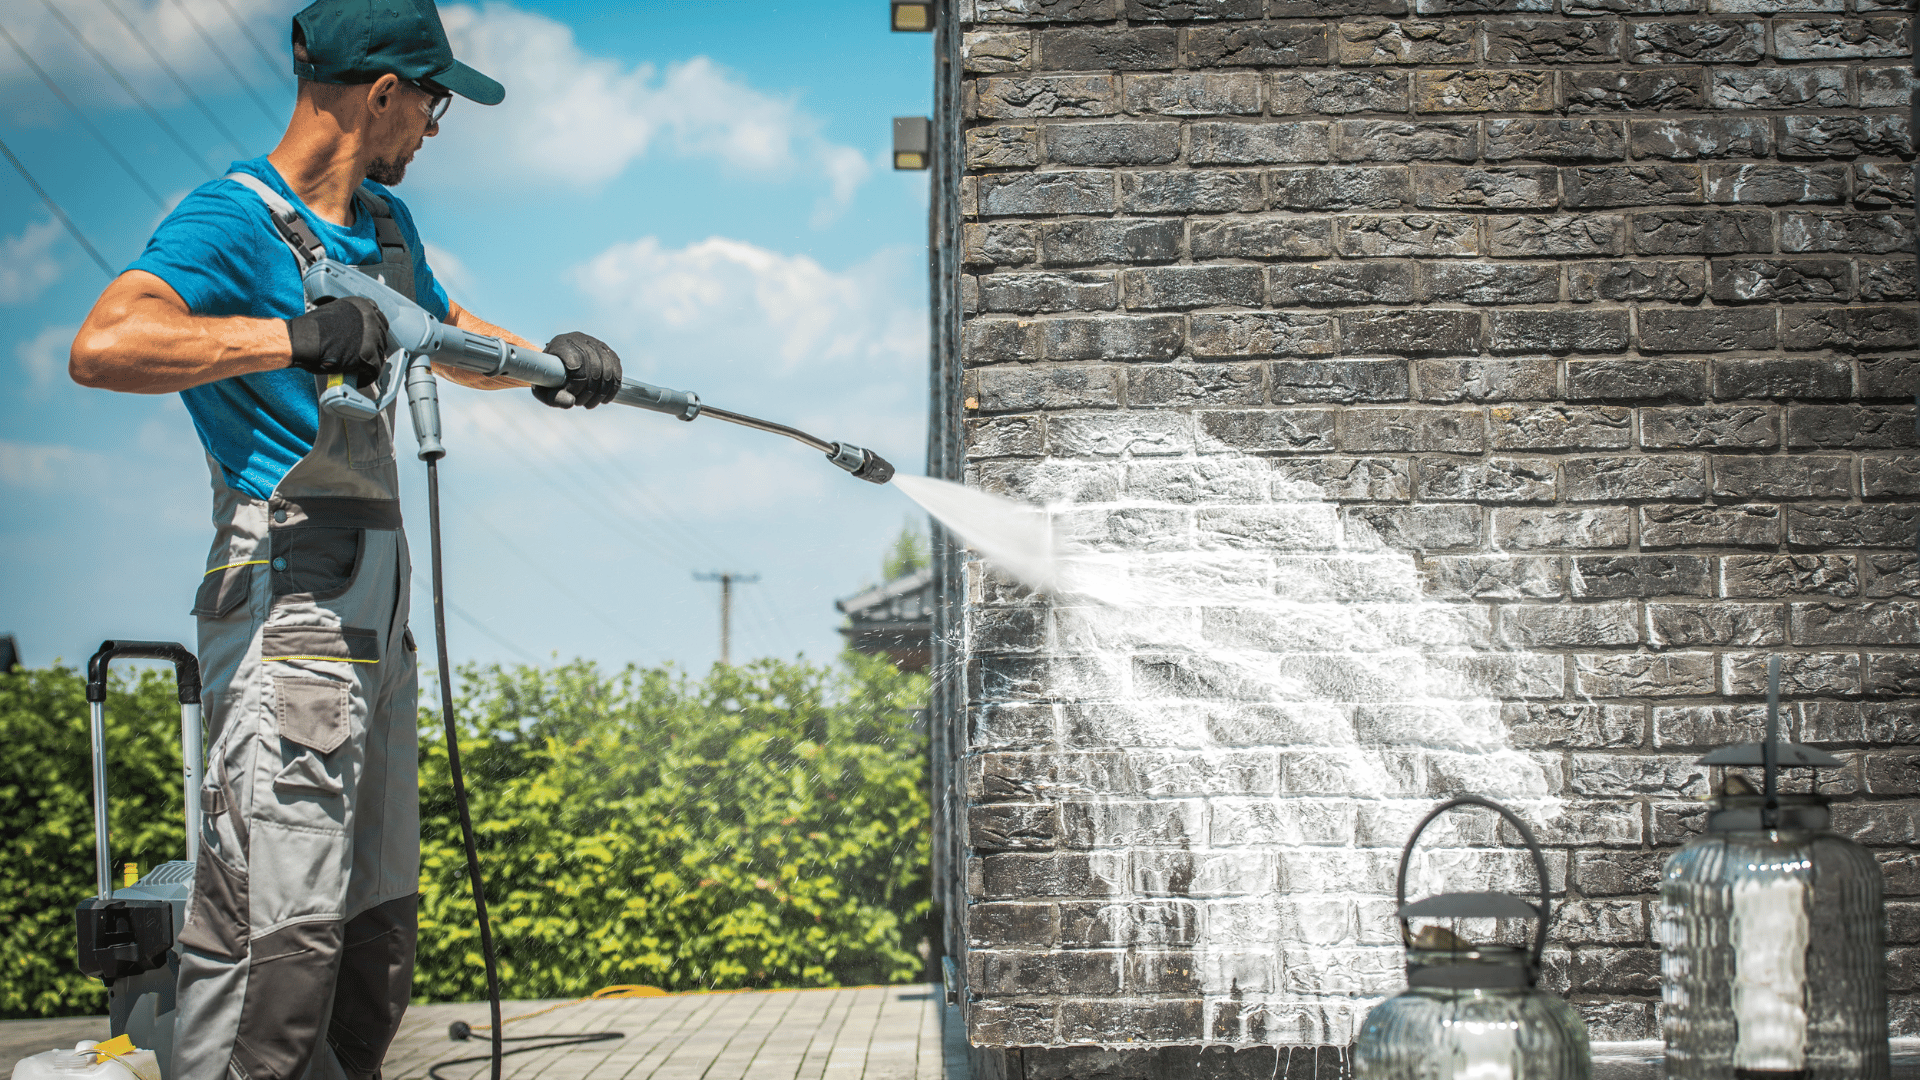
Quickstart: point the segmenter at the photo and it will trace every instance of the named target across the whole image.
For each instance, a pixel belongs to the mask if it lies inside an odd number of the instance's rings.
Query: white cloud
[[[32,300],[60,277],[61,269],[51,250],[62,229],[56,221],[49,220],[29,225],[19,235],[0,238],[0,305],[15,304]]]
[[[493,188],[520,178],[590,187],[607,181],[660,144],[681,155],[713,159],[739,172],[779,179],[806,172],[826,180],[831,207],[844,206],[872,169],[859,152],[821,138],[819,121],[801,110],[794,99],[761,91],[707,57],[695,57],[660,70],[649,64],[633,66],[580,49],[569,26],[497,1],[480,6],[452,5],[441,10],[456,55],[507,86],[506,100],[493,108],[461,103],[435,141],[441,143],[422,172],[445,182],[464,177]]]
[[[474,291],[474,279],[463,261],[449,251],[427,241],[424,245],[427,262],[431,268],[435,278],[450,297],[471,296]]]
[[[15,355],[27,372],[30,384],[36,388],[43,388],[53,383],[66,368],[71,346],[78,329],[76,325],[57,325],[46,327],[35,337],[20,343],[15,347]]]
[[[106,474],[106,459],[99,455],[64,445],[27,443],[0,439],[0,486],[34,491],[81,490],[83,485],[102,480]]]

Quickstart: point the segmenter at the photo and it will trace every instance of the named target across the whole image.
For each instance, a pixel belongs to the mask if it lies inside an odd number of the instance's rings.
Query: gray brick
[[[1895,58],[1911,56],[1910,20],[1902,18],[1870,18],[1866,19],[1781,19],[1774,22],[1775,55],[1784,60]]]
[[[1707,397],[1708,365],[1704,360],[1628,359],[1567,362],[1567,401],[1595,401],[1702,400]]]
[[[1566,593],[1565,572],[1560,560],[1553,558],[1501,556],[1456,556],[1431,558],[1424,563],[1426,585],[1430,596],[1446,599],[1547,599],[1562,597]]]
[[[1411,203],[1411,191],[1407,169],[1403,167],[1327,168],[1277,170],[1267,174],[1273,190],[1273,208],[1293,211],[1392,209]]]
[[[1413,356],[1470,353],[1477,351],[1481,330],[1481,317],[1477,312],[1436,309],[1415,311],[1349,311],[1341,316],[1341,347],[1349,353]]]
[[[1711,294],[1718,303],[1829,301],[1849,299],[1851,268],[1847,261],[1838,259],[1732,259],[1712,261],[1713,285]]]
[[[1409,396],[1409,383],[1406,362],[1396,360],[1368,361],[1311,361],[1289,360],[1270,365],[1268,378],[1270,398],[1276,404],[1388,402],[1405,401]]]
[[[964,425],[966,446],[969,458],[1020,457],[1038,456],[1042,452],[1043,436],[1039,417],[1011,416],[967,420]]]
[[[1201,73],[1197,74],[1130,74],[1123,77],[1125,109],[1128,113],[1182,116],[1235,115],[1257,115],[1260,111],[1260,76],[1252,73]]]
[[[1521,503],[1552,502],[1555,497],[1555,471],[1550,459],[1496,458],[1467,461],[1444,458],[1421,459],[1416,495],[1425,500],[1494,503]]]
[[[1704,294],[1706,285],[1706,265],[1697,261],[1635,261],[1571,263],[1567,265],[1568,297],[1575,301],[1632,300],[1682,302],[1700,299]]]
[[[1778,456],[1721,455],[1714,460],[1713,494],[1718,497],[1787,499],[1846,498],[1850,488],[1850,460],[1844,456],[1806,455]]]
[[[1128,385],[1128,404],[1137,407],[1171,406],[1176,407],[1257,405],[1264,401],[1263,367],[1257,364],[1204,363],[1199,365],[1149,366],[1135,373]]]
[[[1002,23],[1109,21],[1117,15],[1115,0],[976,0],[973,17],[976,22],[989,24]]]
[[[1545,118],[1491,119],[1485,122],[1486,158],[1490,161],[1526,159],[1557,163],[1621,161],[1626,155],[1626,122],[1617,120]]]
[[[1187,32],[1187,55],[1189,65],[1195,67],[1288,67],[1326,63],[1331,53],[1327,25],[1319,23],[1244,23],[1217,27],[1197,26]]]
[[[1909,118],[1898,115],[1869,115],[1848,117],[1822,116],[1786,116],[1780,121],[1779,153],[1782,158],[1849,158],[1862,155],[1874,156],[1905,157],[1912,153]]]
[[[1468,121],[1439,121],[1418,123],[1392,120],[1344,120],[1336,123],[1336,160],[1344,162],[1369,161],[1403,162],[1416,161],[1452,161],[1470,163],[1478,156],[1478,124]]]
[[[1312,505],[1205,507],[1195,513],[1200,545],[1204,548],[1269,551],[1276,550],[1324,550],[1335,545],[1335,517],[1331,508]],[[1166,679],[1168,689],[1177,689],[1176,684],[1191,681],[1199,697],[1240,697],[1239,691],[1223,694],[1208,691],[1214,681],[1222,686],[1241,683],[1244,676],[1229,665],[1216,666],[1205,660],[1187,664],[1187,658],[1169,657],[1163,662],[1174,667],[1151,677],[1156,680]],[[1160,659],[1135,655],[1136,675],[1140,674],[1142,660],[1162,666]],[[1151,686],[1146,696],[1153,696]]]
[[[1559,270],[1556,264],[1525,264],[1470,262],[1436,262],[1421,264],[1419,298],[1425,302],[1483,304],[1550,303],[1560,299]]]
[[[1436,403],[1528,401],[1552,401],[1557,395],[1557,363],[1543,359],[1507,360],[1447,360],[1420,360],[1415,365],[1421,400]]]
[[[1578,16],[1591,16],[1605,14],[1664,14],[1693,12],[1701,9],[1700,0],[1564,0],[1563,9],[1567,14]]]
[[[1796,405],[1788,410],[1787,436],[1789,447],[1815,447],[1857,449],[1903,448],[1920,444],[1915,434],[1915,414],[1912,406],[1897,407],[1842,405]]]
[[[1624,448],[1631,444],[1632,409],[1601,406],[1548,405],[1540,407],[1506,406],[1492,409],[1490,422],[1491,444],[1496,449],[1530,449],[1535,450]]]
[[[988,368],[969,374],[973,392],[983,412],[1018,412],[1038,409],[1117,406],[1120,381],[1116,371],[1106,368],[1077,366],[1070,368]]]
[[[1119,165],[1164,164],[1176,161],[1180,152],[1180,125],[1176,123],[1134,123],[1051,124],[1046,130],[1046,152],[1049,163],[1064,165]]]
[[[1590,604],[1522,604],[1501,607],[1500,634],[1505,644],[1520,648],[1539,647],[1555,648],[1616,646],[1637,644],[1641,640],[1638,605],[1628,601]]]
[[[980,267],[1003,266],[1015,266],[1032,261],[1036,253],[1033,226],[1018,222],[994,222],[983,224],[966,223],[962,225],[962,241],[963,259],[967,265]]]
[[[988,899],[1004,899],[1055,896],[1068,897],[1105,896],[1125,886],[1125,860],[1103,855],[1060,853],[1056,854],[998,854],[979,859],[981,896]]]
[[[1639,318],[1640,349],[1649,352],[1710,352],[1767,349],[1775,345],[1776,315],[1772,309],[1715,308],[1696,310],[1672,309],[1642,309]]]
[[[981,212],[987,216],[1078,214],[1110,213],[1114,209],[1113,174],[1102,172],[1070,171],[980,177]]]
[[[1695,110],[1701,109],[1706,97],[1701,68],[1673,68],[1647,71],[1567,71],[1563,75],[1565,106],[1569,113],[1637,111]]]
[[[970,129],[966,133],[966,167],[970,170],[990,168],[1025,167],[1038,164],[1038,128],[1033,126],[1000,125]]]
[[[1109,309],[1115,306],[1116,298],[1113,274],[1107,271],[1002,273],[984,276],[980,279],[982,305],[986,311],[1021,313]]]
[[[1801,595],[1827,595],[1849,597],[1859,595],[1859,578],[1852,557],[1813,555],[1729,555],[1722,560],[1723,592],[1728,597],[1775,597]]]
[[[1331,126],[1327,122],[1210,122],[1189,124],[1188,159],[1194,165],[1273,164],[1326,161],[1330,154]]]
[[[1641,455],[1637,456],[1581,456],[1564,459],[1562,493],[1569,502],[1613,502],[1658,499],[1700,499],[1706,494],[1706,458],[1689,455]]]
[[[1332,222],[1323,218],[1272,217],[1268,218],[1231,218],[1209,221],[1196,221],[1191,224],[1190,248],[1195,259],[1237,258],[1248,259],[1292,259],[1321,257],[1332,254]]]
[[[1167,899],[1116,903],[1112,901],[1072,902],[1060,904],[1061,938],[1082,947],[1127,947],[1192,944],[1198,932],[1199,906],[1189,900]]]
[[[1370,261],[1366,262],[1334,262],[1286,265],[1267,268],[1266,274],[1267,300],[1275,307],[1308,306],[1343,306],[1411,303],[1414,299],[1413,264],[1406,262]]]
[[[965,70],[974,73],[994,73],[1026,69],[1032,60],[1032,37],[1026,31],[969,31],[962,36],[962,62]]]
[[[968,816],[969,843],[981,851],[1051,849],[1055,844],[1058,831],[1057,810],[1051,805],[1002,805],[969,807]],[[1013,913],[1027,918],[1042,917],[1028,909],[1037,907],[1046,912],[1045,905],[1021,905],[1022,910]]]
[[[1479,548],[1484,542],[1480,523],[1481,509],[1470,506],[1426,505],[1422,506],[1363,506],[1342,508],[1341,518],[1349,543],[1366,544],[1368,532],[1384,544],[1395,549],[1428,552]]]
[[[1047,453],[1057,457],[1095,457],[1177,455],[1188,453],[1193,447],[1192,423],[1186,416],[1162,414],[1113,414],[1054,415],[1046,425]]]
[[[1184,228],[1180,220],[1102,219],[1045,222],[1039,228],[1039,245],[1042,261],[1052,266],[1073,266],[1103,263],[1140,263],[1169,262],[1179,259]]]
[[[1190,317],[1189,346],[1194,357],[1318,356],[1336,352],[1332,317],[1323,314],[1266,312],[1197,314]]]
[[[1840,252],[1879,254],[1906,250],[1913,247],[1912,216],[1903,214],[1862,214],[1797,212],[1782,214],[1780,224],[1781,249],[1790,252]]]
[[[1260,14],[1260,0],[1126,0],[1126,16],[1131,21],[1183,21],[1257,18]]]
[[[1899,259],[1886,261],[1861,259],[1856,261],[1858,280],[1858,299],[1869,302],[1910,301],[1920,296],[1920,281],[1917,277],[1915,264],[1911,260]]]
[[[1693,21],[1653,21],[1632,23],[1632,62],[1637,64],[1750,63],[1765,57],[1764,23],[1750,19],[1716,19]]]
[[[1607,598],[1711,595],[1711,559],[1686,555],[1614,555],[1610,556],[1576,556],[1572,561],[1570,582],[1574,597],[1597,599]]]
[[[1790,204],[1803,203],[1837,203],[1844,200],[1847,185],[1844,167],[1837,166],[1738,165],[1711,165],[1707,172],[1708,200],[1717,203]]]
[[[1040,356],[1041,325],[1037,321],[1022,319],[982,319],[971,320],[962,332],[962,347],[970,365],[1003,360],[1030,360]]]
[[[1555,215],[1539,216],[1493,217],[1488,219],[1488,254],[1501,257],[1533,257],[1619,255],[1625,251],[1626,216],[1621,215]]]
[[[1896,108],[1909,103],[1916,81],[1912,68],[1907,66],[1863,67],[1854,69],[1859,107],[1865,109]]]
[[[1486,168],[1439,166],[1416,166],[1413,171],[1416,204],[1423,207],[1446,209],[1460,208],[1525,209],[1553,207],[1560,200],[1555,170],[1546,167]]]
[[[1591,654],[1574,657],[1576,693],[1596,697],[1660,697],[1709,695],[1715,690],[1714,656],[1709,653],[1675,653]],[[1660,759],[1575,754],[1573,762],[1573,790],[1580,794],[1704,794],[1704,767],[1695,765],[1690,758]]]
[[[1885,398],[1911,398],[1920,391],[1920,362],[1911,357],[1862,357],[1859,362],[1859,396],[1864,399]]]
[[[1404,112],[1409,108],[1410,75],[1397,71],[1341,71],[1323,72],[1276,72],[1271,76],[1268,110],[1273,115],[1303,114],[1332,115],[1366,112]],[[1263,29],[1219,31],[1225,33],[1265,33]],[[1204,31],[1190,31],[1190,51],[1196,47],[1191,42]],[[1273,27],[1276,32],[1289,28]]]
[[[1621,24],[1616,20],[1573,21],[1550,19],[1502,19],[1486,21],[1485,25],[1487,62],[1505,64],[1549,64],[1617,62],[1621,56]]]
[[[1576,851],[1573,856],[1572,879],[1584,896],[1638,895],[1657,893],[1667,852],[1644,852]]]
[[[979,119],[1010,119],[1048,117],[1083,117],[1112,115],[1117,111],[1113,78],[1104,76],[1029,76],[1025,77],[987,77],[965,82],[969,116]]]
[[[1625,548],[1630,540],[1629,511],[1619,506],[1587,509],[1560,508],[1550,509],[1499,508],[1493,511],[1493,536],[1495,545],[1504,550],[1553,550]]]
[[[1772,153],[1772,124],[1764,118],[1723,117],[1634,120],[1630,124],[1633,153],[1637,157],[1651,157],[1682,161],[1729,157],[1765,157]]]
[[[967,1018],[965,1037],[976,1044],[989,1045],[1024,1045],[1042,1042],[1055,1036],[1058,1003],[1050,999],[1004,999],[987,997],[974,1002]],[[1018,0],[1002,0],[1010,5],[1028,6]],[[983,930],[985,936],[994,937],[989,931]]]
[[[1870,209],[1897,209],[1904,210],[1913,206],[1914,196],[1913,169],[1907,164],[1857,163],[1851,166],[1853,177],[1853,200],[1855,206]]]
[[[1861,487],[1863,496],[1870,498],[1875,497],[1920,495],[1920,456],[1906,455],[1872,456],[1861,457]]]
[[[1118,316],[1114,317],[1052,319],[1039,323],[1043,354],[1049,360],[1169,360],[1180,353],[1185,337],[1185,321],[1177,316]]]
[[[1269,0],[1269,18],[1332,18],[1359,15],[1403,15],[1407,13],[1406,0]]]
[[[1920,689],[1920,664],[1911,652],[1890,654],[1869,652],[1867,658],[1866,690],[1875,694],[1910,696]],[[1911,773],[1913,758],[1907,756],[1905,772]],[[1870,758],[1868,767],[1871,771],[1874,764]],[[1909,895],[1916,890],[1908,888]],[[1873,779],[1870,772],[1870,787]]]
[[[1788,604],[1790,630],[1794,643],[1804,645],[1889,645],[1920,644],[1920,623],[1916,623],[1916,616],[1920,616],[1920,605],[1909,600],[1853,603],[1808,602]]]
[[[1705,210],[1643,211],[1632,216],[1633,247],[1641,254],[1723,254],[1772,251],[1773,245],[1771,214],[1758,211]]]
[[[1641,510],[1640,542],[1643,550],[1695,546],[1721,547],[1726,546],[1777,547],[1782,537],[1781,513],[1778,507],[1752,504],[1729,507],[1646,507]]]
[[[1243,266],[1176,266],[1125,270],[1118,276],[1128,307],[1137,310],[1174,310],[1219,306],[1260,307],[1264,296],[1260,268]]]
[[[1198,414],[1201,434],[1224,447],[1251,452],[1323,452],[1334,450],[1335,411],[1330,409],[1270,409],[1245,411],[1207,411]]]
[[[1439,64],[1471,61],[1476,58],[1475,24],[1468,22],[1352,20],[1337,24],[1337,56],[1342,65],[1417,64]]]
[[[1318,490],[1320,497],[1331,500],[1404,501],[1411,497],[1411,469],[1408,461],[1391,458],[1362,458],[1322,456],[1302,459],[1280,459],[1273,462],[1275,498],[1292,498],[1295,485],[1306,485]]]
[[[1252,173],[1209,170],[1156,172],[1123,172],[1120,177],[1120,209],[1130,213],[1216,213],[1259,210],[1263,200],[1258,177]]]
[[[1757,109],[1771,110],[1797,108],[1844,108],[1848,106],[1844,68],[1719,68],[1712,71],[1706,96],[1711,108],[1736,110]]]
[[[1611,207],[1697,203],[1704,202],[1702,176],[1700,167],[1683,165],[1634,165],[1561,169],[1561,180],[1565,203],[1568,208]]]
[[[1471,255],[1479,252],[1478,220],[1466,214],[1416,214],[1352,215],[1338,218],[1337,250],[1346,256],[1404,256],[1415,255],[1438,256]]]
[[[1777,409],[1763,406],[1710,406],[1706,407],[1646,408],[1640,409],[1641,446],[1651,449],[1693,448],[1706,447],[1720,450],[1772,448],[1779,445],[1779,418]]]
[[[1499,310],[1492,312],[1489,351],[1497,353],[1616,353],[1626,350],[1629,338],[1629,314],[1626,310],[1556,309]]]
[[[1853,653],[1800,653],[1781,655],[1780,682],[1782,694],[1860,694],[1862,673],[1859,654]],[[1765,694],[1768,677],[1768,654],[1751,654],[1726,654],[1721,657],[1728,693],[1742,695]]]
[[[1916,312],[1909,306],[1804,309],[1788,309],[1782,313],[1782,344],[1789,349],[1832,349],[1848,351],[1874,351],[1912,348],[1917,342]]]
[[[1788,542],[1794,545],[1819,548],[1842,547],[1910,547],[1914,541],[1916,525],[1920,525],[1920,507],[1891,505],[1788,508]]]
[[[1184,846],[1204,836],[1205,804],[1194,798],[1151,802],[1067,803],[1061,808],[1061,837],[1065,846],[1071,848]],[[1069,905],[1062,905],[1064,914]]]
[[[1502,69],[1498,70],[1423,70],[1415,73],[1414,105],[1416,112],[1432,114],[1500,112],[1552,112],[1555,106],[1554,76],[1551,71],[1535,69]]]
[[[1417,0],[1416,7],[1417,14],[1426,15],[1473,13],[1510,13],[1514,12],[1543,13],[1552,11],[1552,0]]]
[[[1066,952],[1058,951],[1006,951],[998,949],[972,949],[967,954],[969,990],[979,996],[1018,994],[1120,993],[1124,953],[1116,951]]]
[[[1664,648],[1685,648],[1691,646],[1753,646],[1786,644],[1786,623],[1781,605],[1717,602],[1712,603],[1652,603],[1647,606],[1652,645]],[[1750,740],[1751,736],[1728,730],[1723,716],[1731,709],[1720,707],[1708,709],[1654,709],[1655,738],[1658,745],[1720,745]],[[1700,731],[1702,720],[1711,717],[1709,731]],[[1751,715],[1755,707],[1748,706],[1733,708]]]
[[[1479,452],[1486,448],[1485,419],[1479,410],[1421,408],[1354,408],[1341,413],[1339,425],[1340,449],[1351,452]]]
[[[1038,35],[1039,57],[1037,65],[1041,70],[1083,72],[1108,70],[1125,71],[1163,69],[1177,66],[1177,30],[1141,27],[1122,31],[1087,29],[1042,30]]]

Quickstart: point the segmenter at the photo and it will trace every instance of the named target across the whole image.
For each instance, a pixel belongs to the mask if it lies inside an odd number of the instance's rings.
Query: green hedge
[[[925,742],[908,711],[925,701],[925,677],[901,674],[885,661],[849,654],[834,668],[768,660],[714,670],[702,681],[663,668],[602,672],[584,661],[552,668],[469,666],[459,672],[457,703],[465,766],[507,996],[520,999],[581,995],[610,983],[644,983],[671,989],[850,985],[925,977],[917,946],[930,934]],[[105,994],[72,968],[71,907],[92,890],[93,863],[83,678],[57,666],[0,677],[0,822],[14,840],[0,870],[0,938],[11,972],[0,984],[0,1018],[101,1012]],[[417,1001],[483,998],[484,981],[433,683],[422,682],[422,936],[414,988]],[[181,852],[177,712],[170,674],[117,677],[108,708],[116,856],[149,866]]]

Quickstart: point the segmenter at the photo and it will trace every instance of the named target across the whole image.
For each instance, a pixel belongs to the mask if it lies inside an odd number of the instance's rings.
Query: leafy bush
[[[924,701],[925,677],[901,674],[885,661],[849,654],[837,669],[768,660],[714,670],[700,682],[666,668],[602,672],[584,661],[551,668],[468,666],[459,671],[457,702],[462,754],[507,996],[520,999],[580,995],[608,983],[639,982],[673,989],[842,985],[909,980],[924,974],[916,946],[927,933],[929,839],[923,738],[907,711]],[[0,677],[0,822],[15,839],[0,870],[0,941],[10,972],[0,983],[0,1017],[103,1012],[104,991],[73,969],[72,907],[93,890],[91,806],[83,677],[60,667]],[[416,1000],[473,1000],[485,996],[484,978],[433,682],[423,678],[421,715],[422,897]],[[152,865],[182,852],[177,708],[169,673],[117,678],[108,707],[115,855]]]

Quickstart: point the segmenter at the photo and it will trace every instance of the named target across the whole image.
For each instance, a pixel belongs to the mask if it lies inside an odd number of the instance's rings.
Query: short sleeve
[[[254,212],[221,190],[219,181],[191,192],[157,228],[140,257],[127,268],[154,274],[175,290],[193,313],[204,316],[247,316],[261,318],[291,318],[303,313],[304,303],[295,256],[276,237],[263,205]]]

